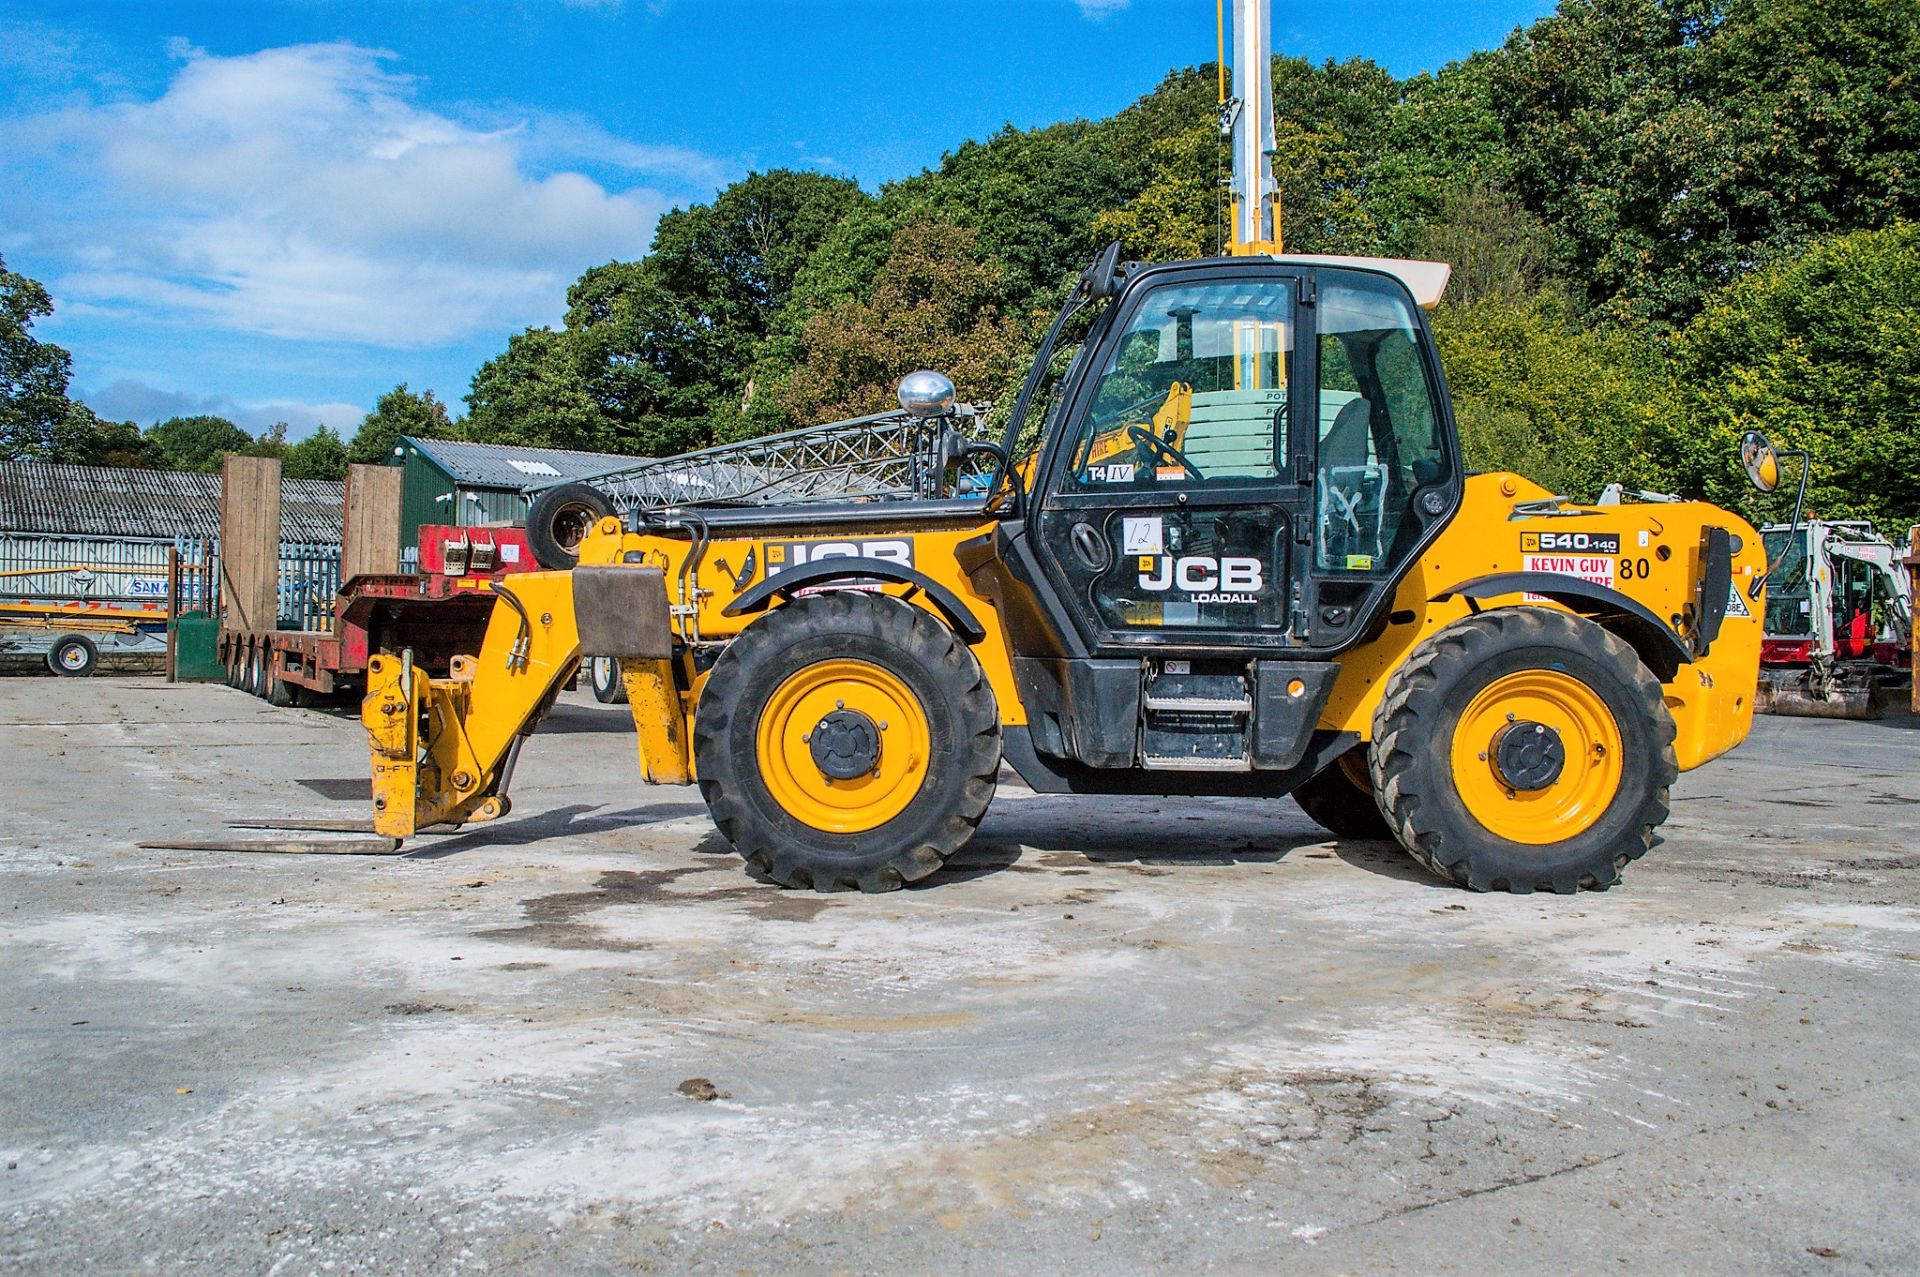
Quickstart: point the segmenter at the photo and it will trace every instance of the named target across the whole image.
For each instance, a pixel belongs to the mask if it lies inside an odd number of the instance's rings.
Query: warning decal
[[[1730,585],[1730,596],[1726,613],[1727,617],[1751,618],[1752,614],[1742,593],[1737,583]]]

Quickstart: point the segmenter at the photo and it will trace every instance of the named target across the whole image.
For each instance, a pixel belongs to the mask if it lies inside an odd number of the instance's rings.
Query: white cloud
[[[14,196],[13,226],[71,262],[56,283],[58,294],[86,307],[290,338],[416,348],[556,318],[568,283],[590,264],[643,254],[668,196],[645,185],[614,191],[565,164],[589,158],[704,192],[726,178],[726,165],[687,149],[630,142],[577,122],[525,118],[500,129],[483,129],[420,106],[415,80],[390,70],[392,55],[347,43],[275,48],[236,57],[217,57],[182,44],[179,72],[158,99],[79,107],[0,128],[0,148],[30,155],[49,180],[25,183]]]
[[[351,436],[368,409],[348,403],[307,403],[284,400],[242,402],[226,395],[198,395],[160,389],[136,380],[122,378],[98,390],[76,395],[101,417],[113,420],[130,420],[144,426],[172,417],[207,414],[225,417],[255,435],[276,423],[287,422],[289,440],[302,439],[323,423],[345,436]]]
[[[1073,0],[1082,16],[1092,21],[1100,21],[1129,7],[1130,0]]]

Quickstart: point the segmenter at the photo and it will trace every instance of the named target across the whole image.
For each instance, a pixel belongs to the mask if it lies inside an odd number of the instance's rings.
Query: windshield
[[[1764,531],[1763,540],[1770,569],[1767,579],[1766,604],[1763,632],[1768,636],[1809,637],[1813,634],[1810,597],[1806,573],[1806,528],[1801,528],[1790,537],[1787,529]]]

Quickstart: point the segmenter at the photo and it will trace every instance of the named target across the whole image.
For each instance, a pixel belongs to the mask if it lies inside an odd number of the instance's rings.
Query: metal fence
[[[340,585],[341,549],[336,545],[282,542],[278,565],[278,628],[322,632],[331,629],[333,604]]]
[[[143,540],[12,533],[0,535],[0,597],[13,606],[54,605],[83,605],[123,611],[151,610],[164,617],[168,602],[170,563],[175,543],[167,540]]]
[[[15,612],[36,607],[69,610],[76,605],[122,613],[150,613],[155,622],[166,620],[174,553],[178,554],[178,611],[219,612],[219,546],[213,538],[131,539],[0,532],[0,601]],[[277,627],[321,632],[331,628],[333,602],[340,585],[340,546],[326,543],[282,542],[278,563]]]

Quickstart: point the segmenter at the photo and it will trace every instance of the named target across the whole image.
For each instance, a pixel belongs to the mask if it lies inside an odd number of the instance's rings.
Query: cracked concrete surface
[[[1390,845],[1328,842],[1289,802],[1040,798],[1007,780],[976,842],[927,886],[879,897],[785,893],[744,876],[691,790],[641,786],[623,713],[569,695],[522,760],[514,814],[498,826],[420,840],[411,857],[356,860],[136,850],[136,839],[216,835],[235,817],[361,815],[365,765],[360,729],[346,716],[270,708],[229,689],[110,679],[0,681],[8,766],[0,807],[0,1267],[16,1272],[1187,1271],[1656,1271],[1907,1272],[1920,1270],[1920,823],[1920,735],[1910,717],[1870,725],[1765,719],[1741,751],[1680,781],[1665,839],[1614,891],[1571,898],[1474,896],[1431,881]]]

